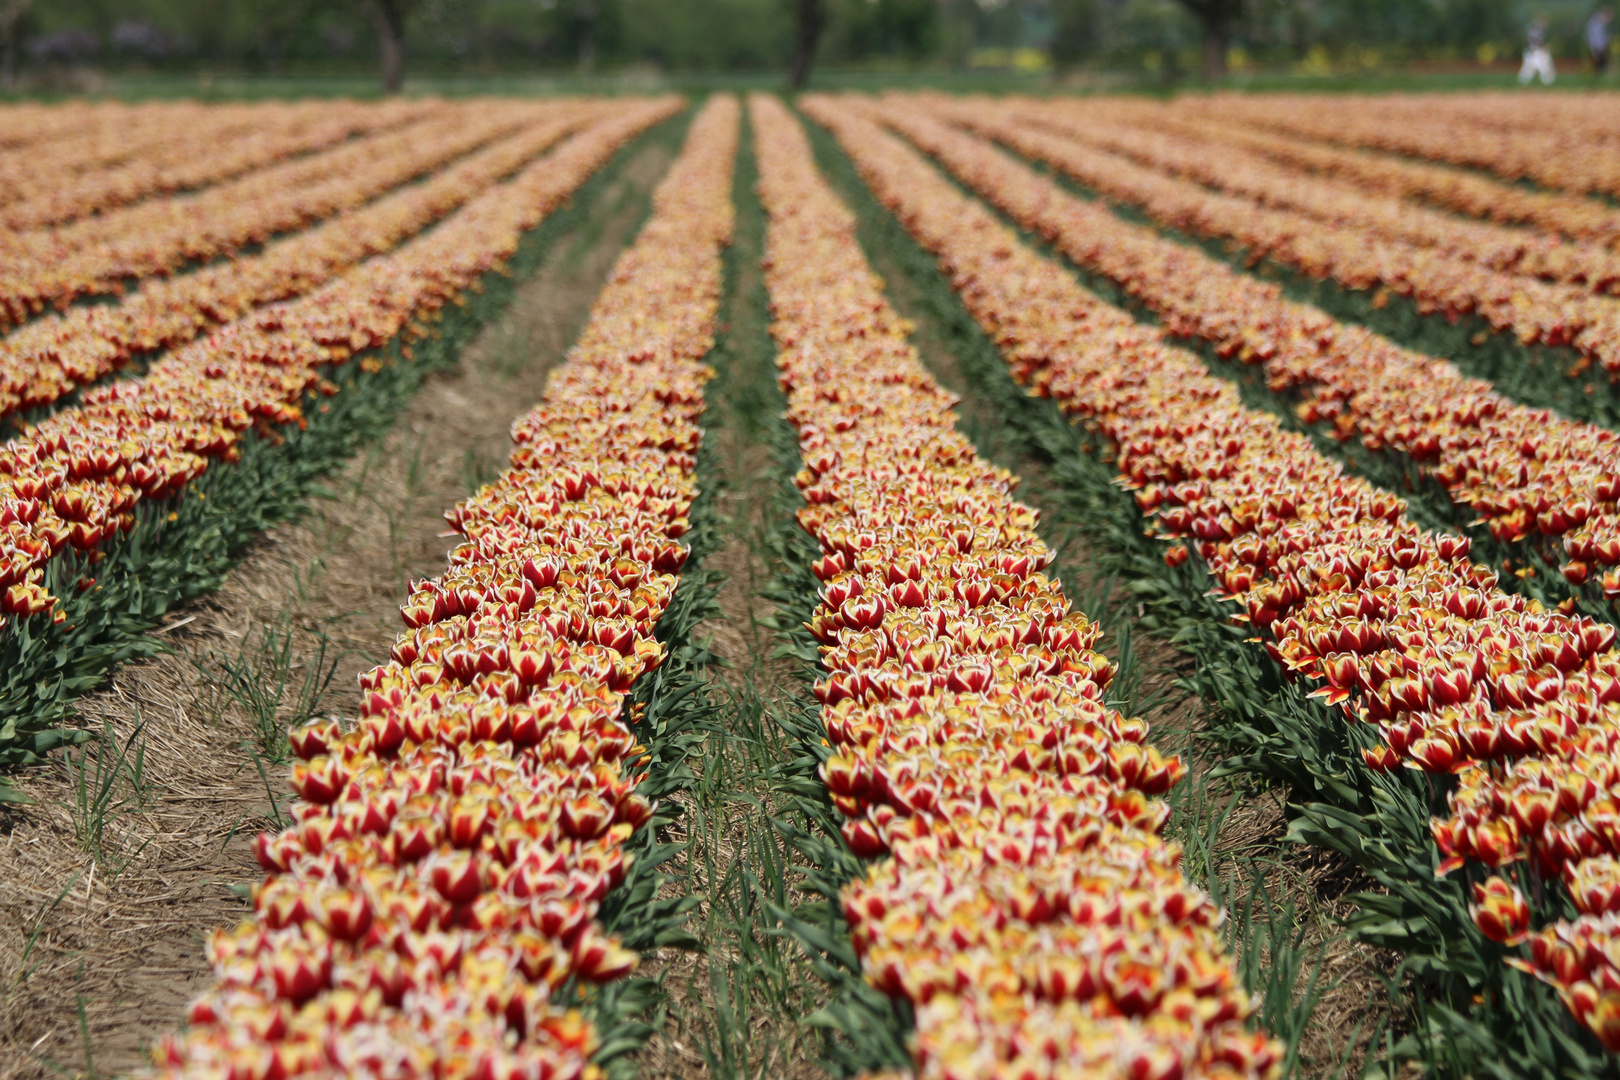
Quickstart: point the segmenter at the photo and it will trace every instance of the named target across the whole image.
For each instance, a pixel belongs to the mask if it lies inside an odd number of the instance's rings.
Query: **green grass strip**
[[[805,1021],[826,1032],[822,1062],[833,1076],[842,1078],[886,1068],[909,1068],[912,1060],[905,1041],[914,1026],[908,1003],[891,999],[866,983],[838,899],[844,884],[865,873],[865,862],[850,852],[839,830],[841,820],[817,771],[829,755],[818,702],[809,690],[820,673],[817,645],[803,627],[816,605],[820,584],[809,567],[821,554],[818,544],[797,522],[796,511],[805,504],[792,478],[802,466],[796,433],[785,419],[786,401],[776,380],[775,349],[764,323],[758,324],[748,345],[733,358],[753,367],[747,379],[760,436],[769,448],[774,465],[767,543],[774,571],[762,593],[776,609],[770,624],[782,644],[777,655],[790,663],[800,686],[796,694],[777,703],[772,718],[784,734],[787,753],[772,769],[770,786],[790,812],[772,818],[773,830],[802,861],[793,867],[796,889],[813,897],[794,905],[784,891],[766,905],[775,930],[797,942],[815,973],[827,984],[832,997]],[[753,190],[757,179],[751,128],[744,128],[749,156],[738,172],[738,254],[764,255],[765,214]],[[768,311],[769,302],[762,277],[756,280],[751,301],[757,311]]]

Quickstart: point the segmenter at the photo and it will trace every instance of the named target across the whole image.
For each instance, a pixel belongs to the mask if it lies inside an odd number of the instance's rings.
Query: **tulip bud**
[[[1474,901],[1469,905],[1470,914],[1475,924],[1486,937],[1500,944],[1511,946],[1519,944],[1530,935],[1530,912],[1518,888],[1499,876],[1492,876],[1483,884],[1476,884],[1473,888]]]
[[[601,834],[611,821],[613,811],[600,799],[590,791],[562,800],[559,820],[565,832],[570,836],[582,839],[591,839]]]
[[[1415,741],[1407,749],[1407,754],[1416,765],[1425,771],[1433,773],[1446,773],[1452,770],[1458,759],[1458,750],[1449,735],[1443,734],[1426,736]]]
[[[1393,749],[1388,746],[1380,746],[1372,748],[1364,749],[1361,753],[1367,765],[1375,772],[1391,772],[1400,765],[1400,758]]]
[[[1565,865],[1563,872],[1571,897],[1578,910],[1587,915],[1599,915],[1620,910],[1620,863],[1610,855]]]
[[[639,955],[621,946],[617,940],[600,935],[590,927],[575,942],[573,953],[575,966],[580,976],[592,982],[603,983],[628,976],[639,964]]]
[[[576,897],[543,901],[532,910],[535,928],[546,937],[558,940],[570,945],[590,922],[593,910]]]
[[[284,946],[275,950],[270,959],[270,972],[279,998],[301,1005],[330,984],[330,953],[318,947],[311,949],[306,947]]]
[[[336,721],[326,720],[313,722],[289,732],[288,738],[290,747],[296,756],[305,761],[309,761],[327,752],[342,739],[342,731]]]
[[[1102,989],[1122,1012],[1129,1016],[1141,1016],[1151,1011],[1167,988],[1167,972],[1157,963],[1140,961],[1126,953],[1116,953],[1104,959],[1099,980]]]
[[[316,917],[331,936],[342,941],[356,941],[366,933],[372,922],[371,905],[364,894],[352,888],[340,888],[323,892],[318,898],[316,905]]]
[[[306,898],[306,887],[301,883],[289,878],[276,878],[255,890],[254,905],[262,923],[268,929],[275,930],[298,926],[311,917],[310,906]]]
[[[1471,830],[1471,838],[1475,856],[1489,867],[1498,868],[1515,861],[1522,856],[1517,825],[1510,819],[1493,819],[1482,823]]]
[[[888,847],[878,830],[871,822],[861,819],[846,820],[840,831],[853,853],[859,858],[875,858],[885,853]]]
[[[348,778],[347,772],[338,758],[331,755],[321,755],[309,761],[294,762],[292,769],[291,785],[306,801],[320,805],[329,804],[337,798]]]
[[[1557,796],[1551,792],[1541,791],[1521,791],[1510,797],[1509,809],[1517,823],[1525,833],[1533,835],[1539,833],[1552,818],[1557,806]]]
[[[291,866],[292,860],[303,853],[302,843],[295,831],[290,830],[281,834],[259,833],[255,839],[255,854],[262,868],[268,873],[286,872]]]
[[[491,809],[489,800],[481,797],[466,796],[456,801],[451,807],[446,835],[452,845],[458,848],[470,848],[478,843],[486,831],[491,819]]]
[[[425,857],[437,847],[443,834],[443,829],[436,817],[426,814],[413,814],[395,819],[391,831],[392,845],[396,861],[401,865],[414,862]]]
[[[403,745],[406,740],[406,729],[395,711],[386,714],[370,716],[364,719],[361,726],[362,730],[369,739],[372,751],[380,758],[392,757]]]

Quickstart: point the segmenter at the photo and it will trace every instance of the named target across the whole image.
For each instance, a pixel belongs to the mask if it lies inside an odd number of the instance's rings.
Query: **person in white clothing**
[[[1538,74],[1545,85],[1553,85],[1555,72],[1550,51],[1547,45],[1547,23],[1544,17],[1538,16],[1529,23],[1525,52],[1519,76],[1520,85],[1528,85]]]

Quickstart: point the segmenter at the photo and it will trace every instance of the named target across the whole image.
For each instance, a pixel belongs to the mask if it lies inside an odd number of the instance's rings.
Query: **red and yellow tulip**
[[[366,701],[353,727],[325,721],[293,733],[296,825],[257,841],[267,877],[254,893],[254,918],[210,938],[215,987],[191,1006],[189,1029],[153,1051],[161,1076],[266,1078],[346,1076],[561,1080],[593,1076],[597,1032],[556,993],[570,979],[604,983],[630,973],[638,959],[594,922],[599,903],[629,868],[624,843],[653,810],[634,790],[647,761],[624,716],[624,690],[662,658],[653,627],[671,597],[694,486],[694,456],[720,293],[720,250],[731,230],[730,185],[739,124],[735,100],[720,98],[695,119],[684,150],[655,194],[653,218],[617,264],[577,345],[550,378],[543,402],[515,425],[512,467],[446,516],[463,538],[445,575],[416,585],[401,612],[408,628],[389,663],[361,676]]]
[[[491,186],[582,124],[605,116],[601,105],[581,101],[539,111],[514,125],[523,115],[500,109],[442,132],[443,138],[412,140],[343,173],[341,180],[358,192],[375,194],[463,154],[468,147],[495,140],[422,183],[343,212],[313,228],[273,241],[257,254],[241,256],[177,276],[147,277],[133,293],[114,304],[78,306],[36,318],[0,339],[0,415],[50,404],[79,386],[95,382],[125,364],[133,355],[177,347],[266,303],[286,300],[312,291],[367,258],[380,254]]]
[[[382,256],[367,261],[300,299],[263,308],[200,339],[154,364],[143,377],[93,388],[77,406],[58,412],[0,449],[0,611],[13,618],[49,613],[56,600],[40,585],[47,562],[73,553],[93,563],[100,543],[134,526],[134,508],[141,500],[174,496],[218,459],[233,460],[249,430],[300,421],[305,394],[334,389],[321,372],[402,335],[425,334],[441,309],[515,251],[522,233],[547,215],[631,137],[679,108],[678,100],[668,98],[630,103],[512,178],[474,198],[433,230]]]
[[[941,261],[971,313],[998,343],[1020,383],[1050,398],[1112,444],[1120,474],[1155,530],[1193,551],[1264,647],[1296,677],[1310,680],[1352,720],[1376,724],[1386,743],[1367,756],[1373,768],[1404,766],[1458,776],[1449,818],[1433,822],[1439,873],[1472,859],[1494,868],[1527,861],[1530,873],[1568,876],[1605,911],[1530,939],[1533,951],[1567,935],[1600,944],[1611,940],[1605,876],[1583,870],[1588,860],[1620,854],[1613,747],[1620,738],[1620,659],[1613,626],[1551,613],[1496,587],[1493,573],[1470,562],[1466,538],[1428,532],[1405,519],[1405,503],[1332,465],[1274,417],[1245,408],[1234,385],[1211,375],[1199,360],[1080,287],[1058,263],[1036,255],[992,215],[844,98],[811,97],[804,108],[832,130],[878,196]],[[1606,1039],[1602,1008],[1575,1008],[1608,960],[1588,947],[1574,952],[1585,967],[1537,965],[1537,973],[1556,980],[1576,1015]],[[1529,929],[1518,892],[1492,884],[1476,897],[1477,925],[1507,942]],[[965,143],[951,164],[965,176],[988,175],[997,165],[969,161]]]
[[[979,457],[954,427],[953,399],[929,377],[856,242],[852,217],[817,174],[804,132],[775,98],[751,100],[768,226],[766,271],[781,378],[806,469],[796,478],[806,501],[798,520],[822,545],[815,572],[825,584],[810,630],[819,639],[826,676],[816,687],[831,753],[821,769],[852,851],[875,861],[843,894],[844,911],[868,981],[915,1006],[918,1075],[929,1078],[1111,1075],[1158,1078],[1272,1075],[1280,1048],[1243,1024],[1252,1007],[1221,945],[1218,910],[1178,871],[1179,851],[1156,835],[1170,812],[1159,796],[1184,774],[1184,766],[1146,744],[1147,727],[1103,704],[1113,666],[1093,649],[1098,632],[1044,572],[1054,555],[1035,534],[1036,512],[1012,499],[1013,477]]]

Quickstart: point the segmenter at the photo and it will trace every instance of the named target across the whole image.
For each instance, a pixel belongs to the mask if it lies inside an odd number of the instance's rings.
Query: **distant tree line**
[[[1516,58],[1523,46],[1526,26],[1536,15],[1549,19],[1553,51],[1565,58],[1582,55],[1581,30],[1587,18],[1608,0],[1052,0],[1053,21],[1052,54],[1057,65],[1140,63],[1144,57],[1161,63],[1166,80],[1190,73],[1188,59],[1208,78],[1223,75],[1234,52],[1261,63],[1305,62],[1331,56],[1341,64],[1377,65],[1428,59]]]
[[[0,33],[18,65],[93,64],[108,67],[192,67],[205,63],[269,72],[308,65],[340,66],[381,61],[386,69],[401,56],[431,68],[605,68],[647,64],[677,70],[784,69],[795,48],[799,0],[33,0],[0,0]],[[831,62],[926,61],[939,53],[939,0],[817,0],[816,55]]]
[[[386,86],[396,87],[407,63],[417,70],[616,69],[646,65],[673,71],[783,71],[801,83],[813,66],[968,65],[991,49],[1004,56],[1036,49],[1059,66],[1147,64],[1171,79],[1195,69],[1219,76],[1235,51],[1263,61],[1301,60],[1322,50],[1389,60],[1515,52],[1528,18],[1545,14],[1571,52],[1592,0],[784,0],[0,0],[0,82],[11,85],[21,71],[69,66],[187,70],[205,66],[269,73],[378,66]]]

